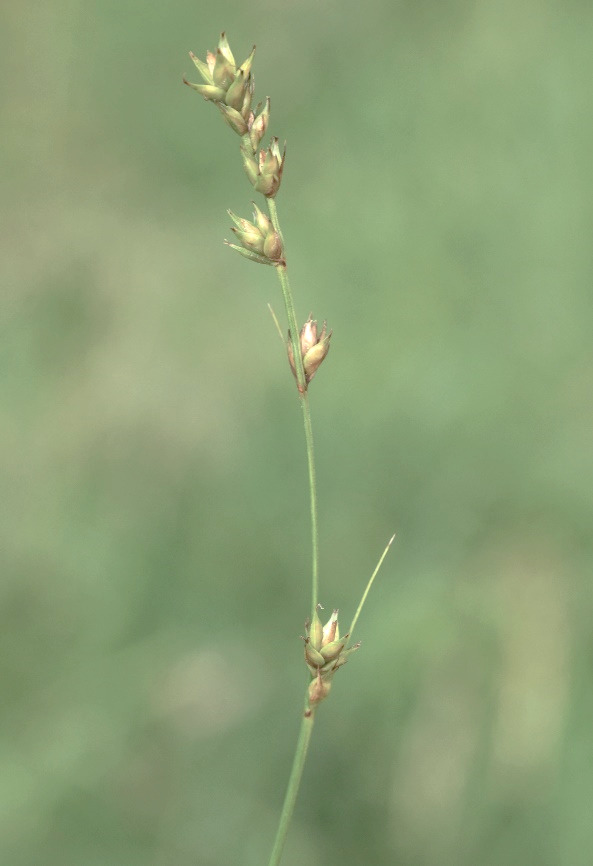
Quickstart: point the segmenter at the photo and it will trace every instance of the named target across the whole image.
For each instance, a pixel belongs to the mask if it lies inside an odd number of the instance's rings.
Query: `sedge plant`
[[[251,221],[228,211],[233,224],[234,242],[224,241],[230,248],[252,262],[273,267],[279,279],[287,323],[286,351],[301,409],[307,457],[311,531],[311,597],[310,616],[305,620],[304,660],[308,673],[300,730],[277,830],[268,866],[279,864],[298,793],[318,706],[329,696],[335,674],[361,645],[352,643],[354,630],[367,595],[394,538],[390,539],[369,581],[347,632],[341,635],[337,608],[324,625],[320,620],[318,545],[317,496],[312,424],[308,392],[311,381],[328,355],[332,334],[325,321],[320,329],[312,315],[299,327],[289,280],[285,243],[279,221],[276,200],[281,184],[286,158],[286,146],[281,150],[278,137],[271,137],[268,146],[261,147],[270,122],[270,99],[254,104],[254,80],[252,72],[255,47],[241,65],[237,65],[226,36],[222,32],[216,51],[207,53],[205,62],[190,52],[190,56],[202,79],[202,83],[184,82],[217,107],[225,122],[239,138],[239,150],[246,176],[254,191],[262,196],[267,210],[262,210],[254,201]],[[283,332],[276,320],[283,341]]]

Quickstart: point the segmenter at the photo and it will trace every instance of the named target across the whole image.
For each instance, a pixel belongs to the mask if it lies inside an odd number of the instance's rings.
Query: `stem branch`
[[[371,587],[395,538],[395,533],[390,539],[377,564],[368,582],[353,619],[348,633],[350,643],[352,640],[352,636],[357,622]]]

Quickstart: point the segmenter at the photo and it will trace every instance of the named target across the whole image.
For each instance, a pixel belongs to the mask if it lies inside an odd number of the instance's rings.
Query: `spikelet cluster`
[[[267,148],[260,148],[270,121],[270,98],[252,107],[255,88],[252,67],[255,54],[255,45],[243,64],[238,65],[232,52],[224,31],[220,37],[216,51],[207,51],[205,62],[190,51],[190,56],[204,83],[193,83],[184,78],[184,82],[210,102],[217,106],[227,124],[240,138],[240,151],[244,170],[254,190],[268,199],[273,199],[279,191],[285,164],[286,146],[281,151],[278,137],[272,137]],[[230,248],[251,261],[280,268],[287,268],[281,235],[269,217],[254,204],[252,221],[228,212],[234,224],[232,228],[236,242],[225,241]],[[299,384],[291,333],[288,334],[287,348],[289,363],[300,391],[304,392],[329,351],[331,335],[325,322],[319,334],[316,321],[310,316],[301,329],[298,343],[305,379]]]
[[[339,610],[335,609],[326,624],[323,626],[316,610],[312,620],[305,623],[306,635],[303,639],[305,646],[304,652],[305,662],[312,677],[308,692],[310,706],[315,706],[327,697],[331,689],[333,678],[337,670],[347,662],[350,655],[359,648],[360,643],[347,648],[348,634],[340,638],[338,619]]]

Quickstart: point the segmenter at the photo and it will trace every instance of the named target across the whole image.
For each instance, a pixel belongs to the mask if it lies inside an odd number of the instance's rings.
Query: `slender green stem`
[[[319,581],[318,572],[318,535],[316,477],[313,438],[310,409],[307,391],[301,396],[301,404],[305,434],[308,463],[308,470],[310,494],[310,506],[312,549],[311,618],[316,611],[318,602],[318,585]]]
[[[280,280],[290,335],[298,388],[303,418],[308,466],[312,547],[312,563],[311,602],[312,618],[316,611],[318,600],[318,534],[316,480],[312,423],[305,376],[300,347],[300,330],[298,326],[285,260],[275,268]],[[308,690],[305,696],[305,704],[300,731],[273,849],[268,866],[278,866],[282,853],[297,798],[314,722],[314,708],[309,707]],[[285,256],[286,250],[278,218],[276,206],[274,199],[268,199],[269,212],[274,228],[281,240]]]
[[[301,404],[306,444],[310,498],[311,529],[312,541],[312,572],[311,617],[315,613],[318,601],[318,533],[316,479],[312,425],[304,371],[300,348],[299,336],[300,330],[298,326],[285,262],[276,267],[282,290],[291,340],[297,379],[298,390],[301,397]],[[273,225],[281,240],[285,255],[286,250],[278,218],[275,199],[268,199],[268,208]]]
[[[281,857],[297,797],[314,723],[314,709],[308,709],[308,695],[306,695],[304,713],[302,718],[300,731],[284,801],[273,849],[269,861],[269,866],[278,866]]]

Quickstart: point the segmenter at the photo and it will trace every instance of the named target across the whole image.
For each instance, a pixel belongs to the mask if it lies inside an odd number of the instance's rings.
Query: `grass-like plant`
[[[265,198],[268,214],[264,213],[254,201],[252,221],[237,216],[230,211],[236,243],[225,242],[232,249],[251,261],[274,267],[280,280],[288,328],[286,345],[289,364],[295,379],[302,412],[308,466],[312,551],[311,578],[311,612],[305,623],[304,660],[310,676],[306,691],[300,731],[275,840],[269,861],[270,866],[279,864],[298,792],[318,706],[329,694],[334,676],[360,644],[352,644],[353,633],[367,595],[393,540],[389,541],[369,581],[347,632],[341,636],[338,620],[338,610],[334,609],[324,626],[319,617],[318,537],[316,480],[312,426],[308,392],[310,383],[329,351],[332,334],[325,321],[320,329],[311,315],[299,329],[289,282],[285,244],[279,222],[276,201],[285,165],[286,147],[281,151],[278,138],[272,137],[267,149],[259,149],[270,122],[270,98],[253,106],[254,99],[254,79],[251,71],[256,46],[242,64],[237,65],[226,37],[222,32],[216,51],[207,53],[206,62],[189,53],[203,80],[200,84],[183,81],[217,106],[226,123],[240,137],[240,151],[244,169],[252,188]],[[275,319],[282,339],[282,330]]]

